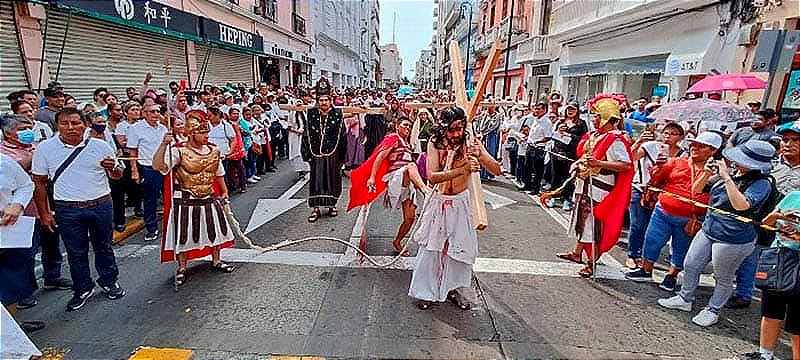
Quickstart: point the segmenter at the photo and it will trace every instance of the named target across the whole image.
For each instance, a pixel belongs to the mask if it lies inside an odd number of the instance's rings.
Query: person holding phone
[[[693,234],[686,228],[690,222],[699,222],[706,212],[704,208],[690,205],[670,195],[675,194],[707,205],[710,194],[693,192],[693,184],[702,177],[706,163],[723,144],[723,138],[714,132],[705,132],[690,140],[689,157],[669,157],[669,142],[662,145],[654,165],[650,170],[650,183],[666,191],[659,194],[657,203],[647,225],[642,248],[642,260],[641,267],[626,274],[626,278],[634,281],[647,282],[652,281],[652,273],[654,265],[667,241],[671,241],[672,252],[669,271],[659,287],[666,291],[674,291],[678,274],[683,269],[685,257]],[[667,138],[673,137],[676,128],[672,127],[663,131]]]
[[[720,312],[734,291],[733,282],[740,264],[753,252],[757,236],[754,225],[720,214],[709,207],[702,228],[693,238],[684,261],[684,282],[678,295],[658,300],[658,304],[666,308],[690,312],[692,308],[701,273],[709,262],[713,263],[716,285],[706,307],[693,318],[692,322],[700,326],[707,327],[717,323]],[[741,145],[723,150],[724,160],[708,160],[707,165],[694,184],[692,192],[708,194],[711,207],[745,217],[750,217],[755,212],[759,210],[769,197],[773,187],[766,174],[771,170],[775,149],[770,143],[759,140],[751,140]]]

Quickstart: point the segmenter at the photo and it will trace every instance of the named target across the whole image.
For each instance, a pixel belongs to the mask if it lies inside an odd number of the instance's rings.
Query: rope
[[[416,221],[415,225],[410,231],[411,237],[405,243],[397,255],[387,262],[381,263],[354,244],[348,241],[334,237],[324,236],[312,236],[299,239],[290,239],[265,247],[260,246],[256,244],[246,235],[242,232],[240,223],[235,217],[228,202],[222,207],[226,217],[232,228],[235,235],[244,241],[246,245],[252,249],[264,253],[310,241],[318,240],[336,242],[344,245],[354,250],[371,264],[379,268],[386,268],[391,266],[398,262],[403,255],[408,249],[409,244],[413,241],[414,235],[421,224],[421,221]],[[422,210],[423,214],[429,205],[432,194],[438,190],[439,184],[437,184],[432,191],[426,194]],[[362,207],[362,212],[366,212],[365,207]],[[365,215],[364,222],[367,220]]]

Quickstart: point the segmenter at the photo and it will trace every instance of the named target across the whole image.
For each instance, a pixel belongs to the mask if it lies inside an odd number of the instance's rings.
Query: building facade
[[[94,88],[103,86],[122,97],[126,87],[140,85],[147,71],[154,75],[150,86],[166,88],[169,81],[186,80],[191,88],[207,84],[241,84],[249,87],[263,81],[279,86],[308,84],[315,60],[311,52],[311,41],[308,35],[309,3],[296,1],[240,0],[236,3],[224,0],[139,2],[135,1],[118,1],[58,0],[45,5],[22,1],[3,1],[0,5],[0,39],[3,70],[0,74],[0,92],[4,93],[25,88],[40,90],[53,80],[60,81],[67,91],[81,101],[91,101]]]
[[[430,89],[434,88],[433,80],[434,70],[434,59],[432,49],[423,49],[421,51],[415,67],[415,77],[414,82],[417,88]]]
[[[330,80],[335,87],[365,86],[375,86],[375,71],[379,63],[379,5],[377,0],[342,1],[328,0],[310,1],[312,15],[315,20],[314,27],[314,52],[318,61],[314,73],[315,77],[324,76]]]
[[[436,3],[434,13],[438,20],[434,37],[436,45],[435,52],[438,56],[437,63],[437,84],[440,89],[449,89],[453,88],[452,77],[452,60],[449,53],[449,45],[451,41],[456,41],[459,45],[462,63],[464,67],[466,86],[469,90],[477,79],[473,77],[473,70],[476,64],[475,47],[478,38],[477,27],[479,15],[476,1],[464,0],[465,1],[441,0]]]
[[[391,43],[389,44],[381,45],[380,49],[382,84],[383,87],[391,87],[399,84],[403,78],[403,66],[399,51],[397,44]]]
[[[491,77],[486,93],[496,98],[522,98],[524,94],[525,72],[523,64],[518,61],[519,45],[528,38],[533,1],[529,0],[481,0],[478,4],[477,37],[474,47],[476,59],[473,78],[477,79],[481,77],[481,72],[489,51],[496,41],[500,41],[503,50],[501,58],[497,65],[492,71]]]

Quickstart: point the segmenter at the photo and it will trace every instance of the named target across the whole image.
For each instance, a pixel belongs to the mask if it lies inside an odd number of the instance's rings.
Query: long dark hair
[[[446,133],[450,126],[457,121],[464,121],[464,126],[467,127],[465,111],[457,106],[451,106],[444,109],[439,113],[439,119],[431,129],[432,135],[430,141],[432,141],[436,149],[443,150],[447,149],[447,140]],[[455,145],[462,145],[466,144],[468,136],[466,130],[465,130],[462,142]],[[463,151],[458,151],[456,155],[456,159],[460,159],[463,155]]]

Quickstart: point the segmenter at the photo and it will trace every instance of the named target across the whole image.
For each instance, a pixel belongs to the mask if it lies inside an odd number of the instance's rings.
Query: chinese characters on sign
[[[138,24],[146,26],[147,30],[158,32],[169,30],[199,38],[200,34],[199,27],[199,17],[176,8],[153,1],[120,0],[106,1],[82,0],[58,0],[59,7],[72,9],[87,13],[92,16],[102,15],[116,17],[126,22]]]

